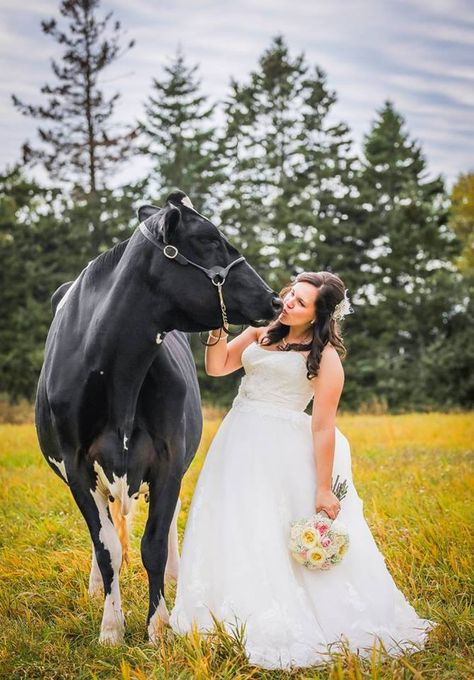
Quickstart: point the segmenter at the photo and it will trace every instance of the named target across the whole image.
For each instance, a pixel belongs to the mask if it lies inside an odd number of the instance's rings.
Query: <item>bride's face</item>
[[[283,298],[284,306],[279,318],[282,323],[289,326],[298,326],[309,325],[315,318],[315,304],[318,293],[318,289],[310,283],[304,282],[296,282],[290,289]]]

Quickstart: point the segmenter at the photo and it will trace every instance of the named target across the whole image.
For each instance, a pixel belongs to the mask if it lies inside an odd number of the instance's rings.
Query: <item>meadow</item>
[[[164,635],[158,647],[149,647],[144,636],[148,585],[140,559],[139,544],[147,507],[140,502],[133,524],[130,567],[122,571],[121,583],[127,626],[125,643],[113,649],[97,644],[102,609],[101,602],[89,598],[87,591],[90,556],[90,546],[86,528],[66,486],[49,469],[39,451],[33,424],[0,424],[0,678],[164,680],[185,679],[249,679],[394,680],[402,679],[465,680],[474,678],[472,587],[473,525],[473,458],[474,422],[473,413],[433,414],[396,415],[340,415],[337,426],[351,441],[354,483],[364,503],[364,514],[397,585],[421,615],[439,622],[424,650],[395,659],[388,658],[377,648],[369,661],[348,653],[337,653],[325,667],[287,672],[263,671],[246,664],[239,635],[231,636],[218,629],[211,638]],[[219,415],[208,411],[200,449],[184,480],[179,530],[182,536],[191,496],[210,441],[219,424]],[[169,585],[166,594],[169,609],[172,605],[175,586]]]

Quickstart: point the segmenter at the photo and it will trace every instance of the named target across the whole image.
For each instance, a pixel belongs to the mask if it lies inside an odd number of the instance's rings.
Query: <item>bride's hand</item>
[[[322,510],[326,512],[330,519],[335,519],[339,513],[340,509],[340,502],[336,495],[330,490],[318,490],[316,497],[316,513]]]

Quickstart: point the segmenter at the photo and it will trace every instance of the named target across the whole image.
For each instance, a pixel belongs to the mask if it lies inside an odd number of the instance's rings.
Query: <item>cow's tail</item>
[[[132,514],[133,514],[134,502],[126,516],[122,510],[122,505],[121,500],[117,497],[113,502],[109,502],[109,507],[112,519],[120,541],[122,549],[122,566],[127,566],[130,564],[129,551],[129,532]]]

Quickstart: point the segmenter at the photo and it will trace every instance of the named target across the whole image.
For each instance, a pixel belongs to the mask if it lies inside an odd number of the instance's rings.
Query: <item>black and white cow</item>
[[[64,284],[52,297],[54,317],[47,337],[44,362],[39,380],[36,403],[36,426],[42,452],[54,471],[65,480],[89,528],[93,546],[90,592],[97,591],[99,580],[103,584],[105,599],[100,641],[113,645],[123,638],[124,624],[119,586],[122,547],[111,516],[109,502],[118,501],[122,514],[127,515],[133,502],[142,493],[149,495],[149,513],[141,545],[142,557],[149,581],[148,635],[153,643],[169,617],[163,595],[169,533],[174,537],[171,559],[177,561],[177,541],[175,524],[179,508],[178,499],[182,477],[194,455],[201,437],[202,419],[196,370],[186,333],[222,327],[222,310],[218,291],[222,292],[229,323],[259,325],[275,317],[281,309],[281,301],[211,222],[195,211],[188,197],[180,191],[170,195],[162,209],[146,205],[138,211],[141,223],[130,238],[93,260],[72,283]],[[176,565],[168,565],[168,571],[175,571]]]

